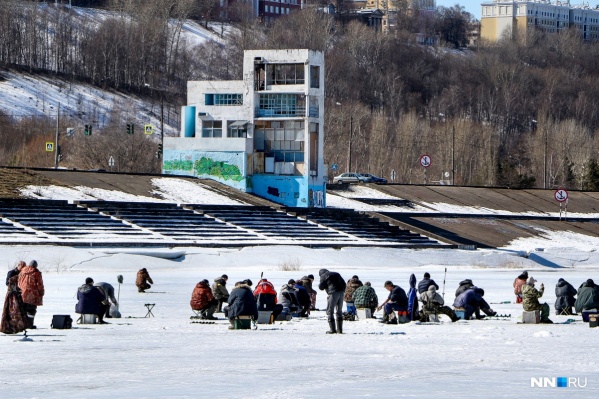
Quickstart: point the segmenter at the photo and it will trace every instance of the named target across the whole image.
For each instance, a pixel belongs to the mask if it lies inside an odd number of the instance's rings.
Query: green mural
[[[196,171],[198,175],[209,175],[217,177],[226,180],[240,181],[244,179],[237,165],[231,165],[221,161],[215,161],[209,158],[203,157],[198,161],[196,161],[195,166]]]
[[[194,163],[190,160],[173,160],[171,161],[165,161],[163,166],[165,171],[166,170],[173,170],[192,171]]]

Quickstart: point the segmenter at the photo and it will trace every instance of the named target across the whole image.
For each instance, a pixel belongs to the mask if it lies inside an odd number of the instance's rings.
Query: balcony
[[[306,113],[305,106],[276,106],[278,107],[261,108],[259,107],[255,109],[255,117],[279,117],[283,118],[286,117],[305,117]]]

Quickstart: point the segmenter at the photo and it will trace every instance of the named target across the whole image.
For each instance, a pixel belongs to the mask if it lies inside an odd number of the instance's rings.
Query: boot
[[[337,332],[338,334],[342,334],[343,333],[342,329],[343,323],[343,318],[337,318]]]
[[[387,323],[388,319],[389,319],[389,315],[388,314],[384,314],[382,320],[379,321],[379,322],[384,324]]]
[[[335,324],[335,320],[333,319],[329,319],[328,321],[330,328],[330,330],[325,333],[329,334],[335,334],[337,333]]]

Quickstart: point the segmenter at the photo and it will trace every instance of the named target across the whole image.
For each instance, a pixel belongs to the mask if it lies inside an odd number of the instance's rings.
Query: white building
[[[323,160],[324,126],[324,53],[307,50],[253,50],[244,52],[243,81],[188,81],[188,105],[183,107],[181,137],[164,137],[163,173],[211,178],[235,188],[255,194],[287,206],[308,207],[325,207],[326,172]]]

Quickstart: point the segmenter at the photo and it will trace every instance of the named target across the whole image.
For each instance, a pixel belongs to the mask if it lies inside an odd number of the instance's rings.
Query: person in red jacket
[[[258,283],[253,293],[256,300],[257,304],[258,311],[272,311],[273,319],[276,320],[278,316],[283,310],[283,306],[277,303],[277,293],[274,287],[271,282],[266,279],[261,279]]]
[[[196,285],[193,291],[190,303],[192,310],[201,311],[200,319],[211,320],[218,320],[213,315],[216,309],[218,302],[214,297],[208,281],[206,278]]]
[[[35,329],[34,318],[37,312],[37,307],[43,305],[43,297],[45,293],[42,274],[37,268],[37,261],[33,260],[27,266],[23,267],[18,276],[18,286],[21,291],[22,298],[27,314],[27,328]]]

